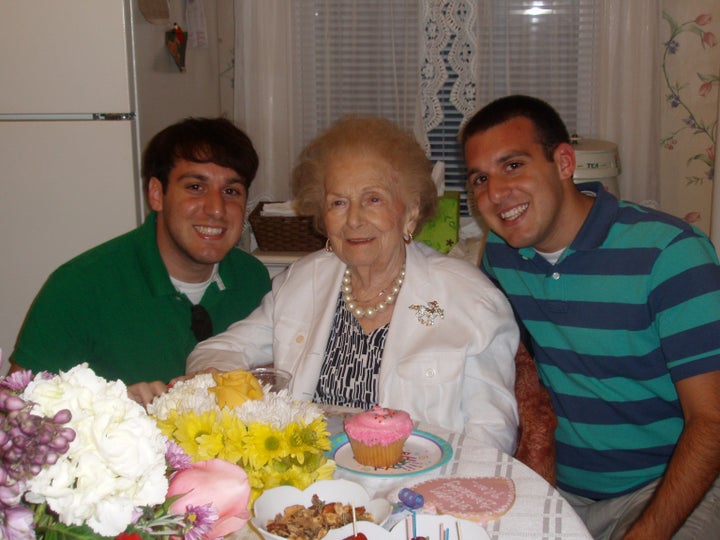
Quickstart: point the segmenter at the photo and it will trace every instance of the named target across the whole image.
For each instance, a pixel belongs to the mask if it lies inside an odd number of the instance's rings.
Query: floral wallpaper
[[[660,90],[663,94],[661,115],[660,196],[662,209],[694,224],[705,232],[709,232],[711,213],[712,185],[716,177],[714,164],[717,150],[718,108],[720,100],[720,3],[714,0],[691,0],[680,2],[673,0],[663,0],[660,33],[661,65]]]

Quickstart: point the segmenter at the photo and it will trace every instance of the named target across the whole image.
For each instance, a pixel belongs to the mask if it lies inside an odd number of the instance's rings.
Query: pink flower
[[[713,47],[717,45],[717,39],[715,35],[711,32],[705,32],[702,37],[703,44],[709,47]]]
[[[221,459],[214,459],[193,463],[190,468],[180,471],[171,479],[167,496],[183,495],[172,503],[171,511],[177,514],[185,514],[189,509],[210,503],[217,510],[218,518],[205,538],[209,540],[230,534],[242,528],[251,516],[247,508],[251,491],[246,473],[241,467]]]
[[[698,92],[701,97],[704,97],[708,95],[712,89],[712,83],[710,82],[704,82],[700,87]]]
[[[701,14],[696,17],[695,22],[697,25],[702,26],[709,24],[712,20],[712,15],[710,14]]]

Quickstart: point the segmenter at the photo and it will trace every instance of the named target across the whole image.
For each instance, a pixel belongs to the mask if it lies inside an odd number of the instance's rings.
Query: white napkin
[[[262,216],[295,216],[297,215],[293,207],[293,201],[284,201],[286,202],[270,203],[265,203],[262,208],[261,213]]]

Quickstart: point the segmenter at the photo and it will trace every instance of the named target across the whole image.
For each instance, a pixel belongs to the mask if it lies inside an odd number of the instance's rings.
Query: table
[[[516,500],[508,513],[498,519],[485,523],[485,528],[492,540],[559,540],[576,539],[593,540],[582,522],[570,505],[553,487],[531,469],[509,455],[497,449],[480,444],[471,439],[440,427],[418,423],[416,429],[434,434],[449,442],[453,450],[453,457],[442,466],[426,473],[409,476],[393,477],[378,477],[358,474],[337,467],[334,478],[344,478],[362,484],[373,497],[386,497],[395,502],[399,489],[433,478],[463,476],[475,477],[482,476],[501,476],[510,478],[515,482]],[[233,540],[258,540],[261,536],[249,526],[233,535]],[[331,432],[335,433],[342,429],[340,416],[328,415],[328,426]]]

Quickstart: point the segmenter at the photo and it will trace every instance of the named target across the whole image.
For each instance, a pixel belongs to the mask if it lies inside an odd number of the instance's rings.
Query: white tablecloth
[[[373,497],[385,497],[395,502],[398,490],[431,478],[464,476],[468,477],[489,476],[510,477],[515,482],[516,498],[510,510],[503,516],[484,525],[485,529],[492,540],[542,540],[592,539],[585,526],[567,501],[549,484],[540,476],[519,461],[497,449],[481,445],[463,436],[438,427],[419,424],[417,429],[431,433],[448,441],[453,449],[453,457],[442,466],[426,473],[409,476],[389,477],[378,477],[354,473],[340,468],[336,469],[335,478],[344,478],[362,484]],[[233,536],[233,540],[259,540],[260,535],[248,526]],[[329,427],[332,432],[338,432],[337,419],[329,418]]]

